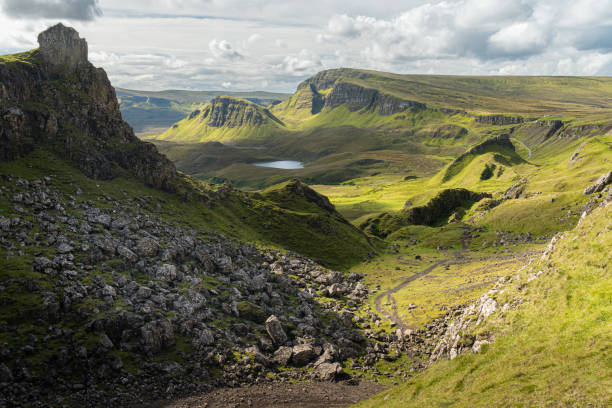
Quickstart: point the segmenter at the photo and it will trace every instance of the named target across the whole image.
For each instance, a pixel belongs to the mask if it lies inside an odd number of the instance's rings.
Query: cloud
[[[260,34],[256,33],[248,37],[247,42],[250,43],[254,43],[262,39],[262,37]]]
[[[227,81],[222,83],[222,87],[226,89],[231,88],[232,84],[231,82]]]
[[[229,42],[225,40],[220,40],[214,39],[209,42],[209,49],[213,55],[217,58],[229,60],[234,60],[243,59],[244,55],[237,51]]]
[[[481,30],[496,30],[499,26],[518,21],[523,21],[531,16],[534,11],[532,7],[523,0],[467,0],[459,5],[456,11],[456,20],[457,26],[470,29],[477,28]]]
[[[279,70],[292,76],[302,76],[315,73],[323,68],[323,65],[320,59],[310,51],[303,49],[297,54],[289,55],[284,58],[282,63],[277,66]]]
[[[501,29],[491,36],[488,41],[493,54],[516,56],[531,55],[542,52],[548,44],[548,38],[545,32],[541,30],[538,26],[533,23],[525,22],[521,22],[510,25]]]
[[[82,21],[90,21],[102,15],[98,0],[1,0],[0,5],[4,13],[11,17],[21,19],[62,19]]]

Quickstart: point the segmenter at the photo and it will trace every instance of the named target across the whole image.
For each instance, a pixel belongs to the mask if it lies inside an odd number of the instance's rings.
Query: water
[[[302,162],[289,160],[280,160],[282,161],[277,161],[257,163],[253,163],[255,166],[282,169],[300,169],[304,167]]]

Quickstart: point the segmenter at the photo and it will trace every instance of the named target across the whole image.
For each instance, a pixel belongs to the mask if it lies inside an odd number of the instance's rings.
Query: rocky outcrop
[[[547,130],[544,136],[544,139],[547,139],[554,135],[557,131],[563,127],[564,123],[560,120],[539,120],[535,123],[541,127],[547,128]]]
[[[413,207],[402,211],[402,215],[410,224],[417,225],[432,225],[442,217],[447,216],[454,212],[457,208],[461,207],[467,203],[471,203],[479,201],[484,198],[492,198],[491,194],[474,192],[466,189],[459,188],[457,189],[445,189],[423,206]]]
[[[612,171],[602,175],[594,184],[588,187],[584,190],[584,194],[586,195],[594,193],[603,191],[606,186],[612,183]]]
[[[346,80],[343,75],[350,72],[350,78],[361,79],[368,78],[366,73],[343,69],[334,69],[321,72],[298,85],[297,92],[301,97],[311,96],[310,105],[313,113],[317,113],[323,108],[333,109],[345,105],[352,111],[366,110],[382,115],[389,115],[408,110],[418,110],[427,108],[425,104],[419,102],[401,99],[373,88],[368,88]],[[332,88],[324,94],[319,92]]]
[[[494,115],[487,115],[475,116],[475,122],[491,125],[499,126],[503,126],[523,123],[524,119],[521,117],[514,117],[498,114]]]
[[[446,189],[430,200],[426,205],[414,207],[406,208],[395,214],[386,213],[372,219],[369,219],[359,227],[373,235],[381,237],[385,237],[403,227],[409,225],[433,225],[441,219],[450,216],[458,210],[486,198],[492,198],[491,194],[474,192],[461,188],[455,189]]]
[[[324,106],[332,109],[342,105],[347,105],[349,110],[354,111],[365,109],[378,113],[380,115],[390,115],[410,109],[426,109],[425,104],[413,101],[409,101],[398,98],[371,88],[367,88],[347,82],[338,82],[334,86],[329,94],[325,98]]]
[[[0,63],[0,107],[0,160],[12,160],[27,154],[36,147],[48,148],[63,158],[70,160],[89,177],[101,179],[111,179],[120,175],[132,175],[153,187],[172,190],[177,176],[173,164],[158,152],[152,144],[141,142],[134,134],[130,126],[122,120],[115,92],[104,70],[96,68],[87,61],[87,45],[74,29],[58,24],[39,35],[40,49],[22,55],[17,61]]]
[[[213,99],[201,115],[200,120],[207,120],[208,126],[215,127],[227,127],[231,128],[247,126],[259,126],[272,118],[272,114],[266,109],[248,101],[230,97],[218,97]]]
[[[39,34],[38,38],[39,50],[42,59],[46,64],[57,67],[70,70],[74,70],[88,63],[88,46],[86,40],[80,38],[78,32],[72,28],[66,27],[60,23]]]

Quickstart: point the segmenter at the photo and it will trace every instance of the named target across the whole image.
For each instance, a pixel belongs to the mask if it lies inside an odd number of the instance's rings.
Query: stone
[[[303,366],[307,364],[314,359],[316,355],[314,349],[311,345],[307,344],[300,344],[293,347],[292,352],[291,362],[297,366]]]
[[[156,255],[160,249],[159,243],[155,240],[151,238],[146,237],[139,240],[136,246],[136,251],[140,256],[147,257],[151,257]]]
[[[292,347],[280,346],[274,353],[273,361],[278,364],[282,366],[284,366],[288,365],[288,364],[291,359],[293,352]]]
[[[113,370],[118,371],[122,369],[123,367],[123,363],[120,357],[119,357],[115,355],[111,355],[109,359],[109,365]]]
[[[169,320],[165,319],[147,323],[141,327],[141,342],[145,351],[158,352],[164,348],[174,344],[175,339],[172,325]]]
[[[147,299],[151,296],[152,292],[153,291],[149,288],[144,286],[140,286],[137,291],[136,293],[136,297],[141,300],[146,299]]]
[[[10,368],[3,363],[0,363],[0,383],[7,383],[12,382],[14,378]]]
[[[70,253],[73,249],[73,247],[68,244],[64,243],[61,243],[58,247],[58,252],[62,254]]]
[[[113,342],[111,340],[105,332],[100,338],[98,342],[98,345],[103,349],[109,350],[113,348],[114,346]]]
[[[176,279],[177,277],[177,269],[175,265],[169,264],[164,264],[159,267],[158,268],[156,272],[156,279],[166,281],[172,281]]]
[[[215,341],[214,335],[211,329],[206,328],[202,330],[198,339],[198,345],[202,347],[214,345]]]
[[[314,371],[315,375],[322,380],[327,381],[333,381],[339,378],[343,374],[343,370],[342,366],[338,363],[323,363],[316,367]]]
[[[263,365],[264,366],[268,367],[271,365],[271,361],[263,354],[260,351],[256,346],[251,346],[245,350],[245,352],[251,355],[256,362]]]
[[[265,327],[268,334],[272,340],[276,345],[283,345],[288,339],[286,334],[282,327],[281,323],[275,315],[271,315],[265,322]]]
[[[117,248],[117,253],[125,259],[129,261],[130,262],[135,262],[139,259],[138,258],[137,254],[132,251],[128,248],[120,244]]]
[[[109,285],[105,285],[102,289],[101,293],[104,296],[116,297],[117,295],[115,288]]]

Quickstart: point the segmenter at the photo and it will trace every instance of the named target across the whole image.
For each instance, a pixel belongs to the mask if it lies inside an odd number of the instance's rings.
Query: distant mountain
[[[258,91],[248,92],[204,91],[171,90],[161,91],[144,91],[116,88],[116,92],[121,104],[121,110],[123,117],[134,129],[136,133],[142,134],[161,133],[166,129],[182,119],[202,104],[209,102],[216,97],[226,95],[245,99],[263,106],[269,106],[281,102],[290,96],[289,94]]]
[[[246,138],[253,140],[269,137],[280,131],[284,128],[284,124],[273,115],[267,108],[245,99],[227,96],[221,96],[213,99],[208,103],[195,110],[187,117],[174,125],[156,139],[162,140],[184,142],[197,142],[231,140]]]

